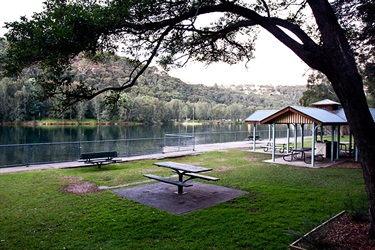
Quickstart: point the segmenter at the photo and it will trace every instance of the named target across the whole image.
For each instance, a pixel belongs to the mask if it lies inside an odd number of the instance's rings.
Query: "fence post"
[[[28,146],[29,145],[25,144],[25,164],[28,168],[29,164],[29,158],[28,160],[29,157],[28,153],[29,149],[28,151]]]

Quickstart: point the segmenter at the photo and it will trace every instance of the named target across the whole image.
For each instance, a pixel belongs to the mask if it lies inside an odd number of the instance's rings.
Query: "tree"
[[[315,71],[311,74],[310,74],[308,78],[307,89],[303,94],[299,101],[299,103],[303,106],[310,106],[313,104],[312,103],[320,101],[324,99],[328,99],[336,101],[339,101],[336,99],[338,99],[330,83],[326,77],[321,72]]]
[[[367,105],[361,76],[358,70],[353,51],[333,9],[328,0],[300,0],[272,1],[260,0],[250,4],[240,0],[196,0],[192,1],[152,0],[127,1],[119,0],[106,1],[62,0],[46,0],[44,12],[36,14],[29,20],[23,16],[22,21],[6,24],[9,31],[6,35],[9,45],[6,53],[1,60],[1,65],[6,71],[8,75],[21,72],[24,67],[33,64],[38,64],[43,70],[43,77],[38,78],[46,97],[57,95],[65,97],[64,105],[69,105],[83,99],[88,99],[105,92],[113,92],[115,101],[120,92],[136,84],[139,77],[155,59],[166,68],[174,64],[183,65],[189,60],[193,59],[209,63],[223,61],[230,64],[245,60],[251,60],[257,26],[269,32],[298,56],[310,67],[323,73],[331,83],[344,109],[358,149],[369,202],[370,236],[375,239],[375,153],[375,125]],[[72,85],[71,76],[64,73],[74,57],[81,53],[94,59],[100,59],[103,51],[115,52],[120,42],[123,47],[123,51],[134,58],[134,68],[126,81],[96,89],[88,88],[84,83]],[[361,16],[366,16],[374,5],[373,1],[358,0],[356,8],[365,8]],[[302,18],[310,13],[315,26],[308,26]],[[215,20],[208,24],[200,23],[202,15]]]

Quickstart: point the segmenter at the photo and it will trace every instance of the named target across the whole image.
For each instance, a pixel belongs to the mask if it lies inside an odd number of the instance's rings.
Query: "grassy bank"
[[[182,216],[173,215],[121,197],[108,190],[96,193],[77,195],[61,191],[63,187],[79,179],[109,186],[131,183],[145,180],[142,174],[148,172],[167,176],[171,172],[152,166],[153,161],[141,161],[109,166],[66,169],[0,175],[0,249],[286,249],[288,244],[295,240],[290,231],[304,233],[316,225],[344,209],[349,197],[355,198],[364,194],[364,186],[360,169],[309,169],[262,163],[263,159],[270,158],[266,155],[232,150],[227,152],[209,152],[201,155],[172,159],[177,162],[194,164],[214,168],[212,175],[222,179],[215,184],[247,191],[248,194],[227,202]]]

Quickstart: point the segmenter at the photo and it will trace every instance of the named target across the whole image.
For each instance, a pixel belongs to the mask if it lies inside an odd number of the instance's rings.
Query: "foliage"
[[[123,184],[129,184],[145,180],[142,174],[148,171],[169,175],[170,171],[151,166],[153,161],[139,161],[107,166],[101,168],[91,167],[4,174],[0,176],[0,185],[1,229],[0,248],[5,249],[104,249],[203,249],[284,249],[294,240],[287,232],[291,230],[307,232],[320,222],[328,219],[343,209],[343,202],[348,192],[354,197],[362,196],[364,183],[360,169],[311,169],[269,164],[262,161],[269,156],[241,151],[231,150],[227,152],[211,152],[196,156],[183,157],[175,160],[179,162],[200,165],[213,168],[213,173],[222,179],[216,185],[243,190],[249,193],[227,202],[185,215],[177,216],[121,197],[108,190],[95,193],[76,195],[62,191],[63,186],[79,181],[90,181],[99,185],[112,186]],[[309,229],[305,224],[306,219],[311,222]]]
[[[354,221],[366,221],[368,218],[368,202],[367,197],[364,195],[354,197],[349,193],[348,192],[347,197],[344,201],[344,205],[349,214]]]
[[[18,22],[9,23],[5,26],[10,29],[6,36],[9,46],[1,62],[7,76],[20,73],[24,68],[36,64],[41,69],[38,73],[39,92],[46,99],[53,97],[58,98],[61,107],[65,108],[81,100],[87,100],[105,92],[112,92],[106,99],[113,102],[119,98],[122,91],[136,84],[153,60],[159,62],[163,67],[167,68],[173,64],[178,65],[184,65],[186,61],[194,58],[199,61],[211,62],[222,61],[229,63],[235,63],[244,59],[248,60],[252,59],[253,45],[256,34],[254,26],[256,23],[241,18],[242,7],[237,7],[233,3],[225,1],[188,1],[184,4],[180,2],[154,0],[150,1],[105,1],[97,0],[88,2],[83,0],[75,1],[67,1],[47,0],[45,4],[45,10],[40,13],[35,13],[30,20],[24,17]],[[132,68],[127,71],[127,77],[118,82],[107,82],[96,89],[90,88],[86,81],[79,81],[78,85],[72,78],[72,74],[66,72],[80,53],[94,60],[106,60],[103,51],[112,53],[118,48],[118,44],[122,44],[124,53],[131,59]],[[249,5],[239,2],[245,7],[252,8],[260,13],[266,13],[271,10],[277,13],[277,5],[264,6],[261,2]],[[202,17],[211,12],[218,12],[227,13],[219,16],[207,27],[200,27],[199,23]],[[284,4],[283,8],[289,8],[293,1]],[[293,20],[299,20],[296,15]]]
[[[370,106],[375,107],[375,76],[374,72],[375,64],[375,27],[375,0],[334,0],[333,5],[341,25],[345,30],[349,41],[356,54],[357,63],[361,71],[365,88]]]
[[[327,99],[335,101],[339,101],[332,87],[330,82],[328,80],[322,73],[318,72],[315,71],[315,72],[309,75],[308,80],[307,89],[303,94],[299,101],[300,105],[305,106],[310,106],[314,103],[322,100]]]
[[[105,105],[105,100],[102,96],[98,96],[92,100],[78,103],[61,115],[53,112],[53,106],[55,102],[49,99],[43,102],[38,99],[37,92],[38,85],[35,80],[39,71],[34,67],[29,67],[19,78],[3,78],[0,82],[0,93],[4,101],[0,105],[0,121],[24,121],[39,120],[47,117],[52,118],[79,119],[114,120],[136,122],[154,122],[176,120],[193,119],[193,110],[195,110],[195,119],[210,120],[244,120],[254,109],[280,108],[290,105],[295,105],[304,88],[303,86],[296,86],[292,88],[281,86],[233,85],[227,87],[221,86],[189,85],[176,78],[171,77],[166,73],[159,70],[155,67],[149,67],[139,79],[136,85],[126,92],[122,93],[116,105]],[[76,57],[69,72],[73,81],[76,85],[84,81],[91,89],[99,89],[117,82],[125,82],[130,69],[129,60],[123,57],[113,56],[108,56],[100,62],[93,62],[82,57]],[[205,115],[201,112],[205,110]]]

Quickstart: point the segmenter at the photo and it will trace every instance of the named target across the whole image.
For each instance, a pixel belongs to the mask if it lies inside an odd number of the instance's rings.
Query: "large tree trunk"
[[[312,66],[324,73],[330,81],[344,109],[351,130],[354,136],[359,155],[359,159],[362,167],[369,204],[369,215],[370,227],[369,236],[375,239],[375,124],[369,110],[364,92],[362,79],[358,71],[356,63],[352,51],[331,7],[327,0],[307,0],[313,12],[321,34],[321,45],[319,51],[316,56],[315,62]]]
[[[375,238],[375,124],[372,118],[367,105],[365,96],[362,89],[357,86],[362,86],[362,82],[359,76],[351,76],[347,74],[347,71],[339,71],[337,72],[333,72],[334,78],[333,76],[329,77],[344,109],[351,131],[353,134],[355,139],[355,143],[358,149],[360,163],[362,167],[364,180],[369,203],[369,216],[370,226],[369,235],[371,238]]]

